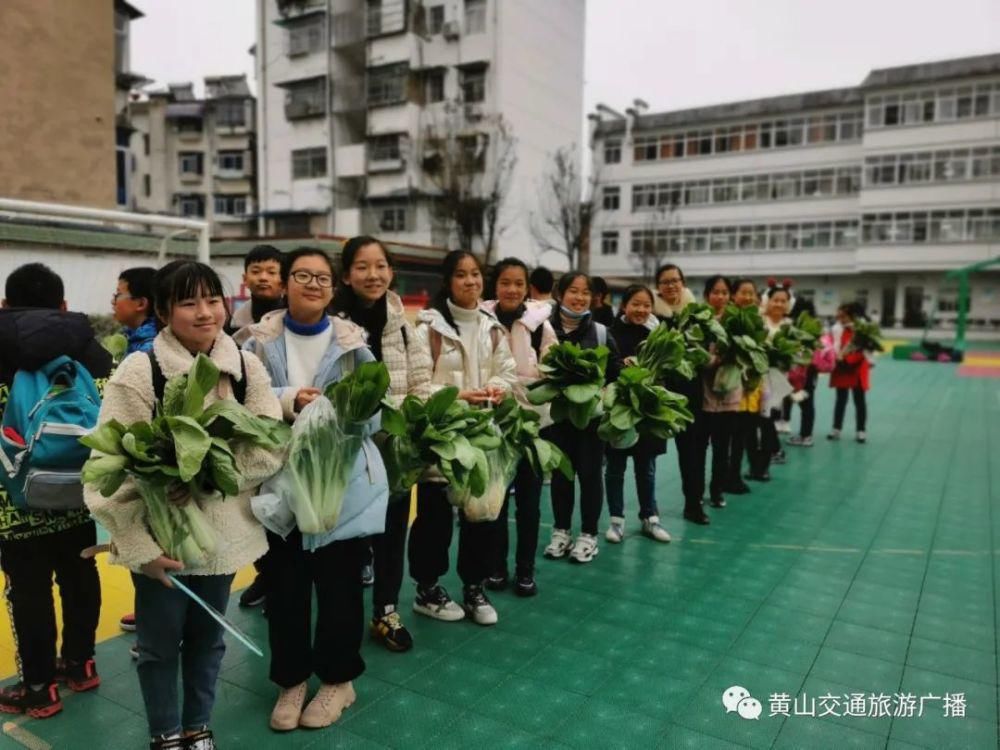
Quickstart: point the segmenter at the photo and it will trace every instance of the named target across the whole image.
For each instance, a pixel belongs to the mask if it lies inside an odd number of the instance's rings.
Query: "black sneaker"
[[[83,692],[91,690],[99,686],[101,681],[96,669],[95,659],[89,659],[83,662],[71,662],[60,659],[57,662],[55,678],[57,682],[65,684],[74,692]]]
[[[413,606],[414,611],[432,618],[444,621],[456,621],[464,619],[465,615],[461,607],[454,602],[443,587],[438,584],[425,588],[417,585],[417,594]]]
[[[25,714],[33,718],[48,718],[60,712],[63,708],[57,685],[54,681],[48,685],[37,690],[33,690],[22,682],[0,689],[0,712],[15,714]]]
[[[517,596],[522,597],[532,597],[538,594],[538,588],[533,575],[517,575],[515,582],[514,590]]]
[[[503,572],[487,578],[485,582],[486,588],[492,591],[501,591],[507,588],[509,583],[509,579],[507,573]]]
[[[251,584],[251,585],[244,590],[240,596],[239,601],[239,606],[250,608],[260,606],[265,602],[266,596],[266,592],[262,576],[258,575]]]
[[[464,598],[462,607],[468,617],[478,624],[485,626],[495,625],[498,620],[497,612],[486,595],[481,585],[466,585],[463,590]]]
[[[770,474],[767,472],[759,474],[748,473],[745,478],[751,481],[763,482],[767,482],[771,480]]]
[[[381,643],[389,650],[395,652],[404,652],[410,650],[413,645],[412,636],[403,625],[398,612],[392,611],[371,619],[370,632],[373,639]]]
[[[722,508],[726,507],[726,501],[723,495],[717,495],[710,498],[710,505],[715,508]]]
[[[699,525],[710,525],[710,518],[700,506],[696,508],[685,509],[683,515],[684,519]]]
[[[748,494],[752,491],[746,483],[740,480],[723,488],[726,493],[739,495]]]
[[[216,750],[213,733],[206,728],[200,731],[183,738],[183,743],[182,747],[186,750]]]
[[[184,750],[190,746],[187,743],[187,738],[179,736],[171,737],[158,737],[151,739],[149,746],[150,750]]]

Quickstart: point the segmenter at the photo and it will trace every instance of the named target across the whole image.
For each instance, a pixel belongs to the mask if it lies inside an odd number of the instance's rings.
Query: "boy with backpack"
[[[45,433],[32,412],[38,402],[39,386],[47,389],[46,413],[60,418],[59,428],[67,428],[68,415],[78,413],[80,423],[95,418],[100,399],[95,380],[109,376],[112,357],[99,344],[85,315],[66,312],[62,279],[44,264],[34,263],[17,268],[7,279],[0,320],[0,414],[3,418],[3,461],[0,491],[0,565],[6,578],[6,597],[15,639],[20,682],[0,690],[0,712],[21,713],[44,719],[62,710],[57,681],[76,691],[92,690],[100,684],[93,656],[101,599],[100,584],[94,559],[80,557],[83,550],[96,544],[96,527],[82,503],[82,486],[71,483],[48,496],[37,494],[46,484],[41,480],[30,489],[21,471],[11,478],[9,464],[21,460],[24,469],[31,470],[40,447],[50,448],[49,457],[72,477],[72,468],[79,469],[87,454],[75,455],[75,439]],[[59,586],[63,616],[61,655],[56,657],[57,630],[52,594],[53,574]],[[38,510],[39,498],[52,497],[55,506],[79,493],[80,505],[72,509]],[[41,436],[28,457],[25,450],[35,435]],[[92,428],[93,424],[69,424],[71,431]]]

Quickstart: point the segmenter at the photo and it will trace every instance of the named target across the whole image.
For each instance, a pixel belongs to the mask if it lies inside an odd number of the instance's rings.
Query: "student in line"
[[[786,442],[790,446],[813,447],[813,431],[815,419],[815,392],[818,379],[818,371],[814,364],[810,364],[793,369],[788,378],[797,392],[785,400],[783,417],[786,424],[790,422],[793,403],[798,403],[801,413],[799,434],[791,436]],[[815,307],[811,301],[802,297],[797,297],[790,317],[796,321],[801,312],[806,312],[813,317],[816,317]]]
[[[84,491],[87,505],[111,536],[112,561],[132,570],[137,620],[138,675],[154,750],[198,749],[212,750],[215,746],[209,729],[218,675],[225,650],[222,627],[166,577],[170,572],[214,608],[224,613],[235,573],[261,556],[267,548],[263,529],[250,511],[250,498],[258,485],[281,468],[281,455],[257,447],[236,453],[243,491],[238,497],[197,501],[180,488],[176,502],[199,502],[217,538],[217,549],[201,567],[191,568],[166,556],[148,530],[144,503],[138,497],[134,483],[129,479],[108,499],[89,487]],[[198,354],[206,354],[224,375],[216,389],[205,397],[205,405],[224,399],[236,400],[236,382],[245,382],[244,406],[257,415],[280,418],[281,410],[264,367],[256,357],[242,353],[223,329],[227,316],[221,280],[209,266],[191,261],[176,261],[159,270],[155,282],[155,310],[164,327],[156,337],[151,354],[133,354],[123,361],[107,386],[99,422],[117,420],[124,424],[151,420],[157,398],[153,374],[154,361],[166,379],[188,372]],[[183,699],[179,707],[178,670],[183,678]]]
[[[381,457],[370,436],[378,428],[378,415],[369,423],[345,493],[338,524],[325,534],[304,534],[296,527],[284,538],[268,530],[268,572],[275,584],[268,589],[267,613],[271,654],[270,679],[281,688],[269,724],[276,731],[324,727],[334,723],[357,698],[352,682],[364,672],[365,664],[360,654],[365,622],[361,569],[371,535],[384,533],[389,487]],[[288,309],[270,312],[252,326],[246,347],[260,356],[279,396],[285,420],[292,421],[329,386],[374,357],[365,344],[363,329],[348,320],[327,315],[336,279],[331,260],[322,250],[304,247],[283,255],[282,280],[286,290]],[[317,675],[321,684],[313,699],[305,706],[311,675]],[[314,591],[317,614],[313,625],[312,604]]]
[[[849,394],[853,399],[855,409],[856,441],[863,444],[867,441],[866,430],[867,411],[866,394],[870,386],[870,366],[866,353],[850,346],[855,334],[854,327],[857,320],[864,319],[863,308],[857,303],[848,303],[840,306],[837,311],[835,324],[832,332],[837,361],[836,367],[830,377],[830,387],[836,390],[833,429],[827,436],[829,440],[839,441]]]
[[[611,543],[621,543],[625,536],[624,497],[625,470],[628,458],[632,458],[639,507],[638,512],[642,535],[659,542],[671,542],[670,534],[661,526],[655,496],[656,458],[667,451],[666,440],[650,437],[641,437],[633,448],[621,450],[608,446],[605,476],[610,523],[604,537]],[[619,354],[626,363],[637,354],[640,345],[659,322],[652,314],[654,303],[652,294],[645,285],[632,285],[625,290],[618,315],[611,329],[612,336],[619,348]]]
[[[762,382],[753,390],[744,389],[739,405],[735,425],[736,434],[730,459],[729,483],[726,490],[733,494],[747,494],[751,490],[742,477],[742,460],[745,452],[750,456],[750,470],[746,478],[756,481],[769,481],[770,477],[767,470],[770,462],[770,453],[761,448],[762,440],[760,433],[762,404],[764,399]],[[733,303],[738,307],[752,307],[760,305],[755,282],[746,278],[739,278],[733,284]]]
[[[604,444],[597,435],[598,420],[594,419],[584,430],[579,430],[567,421],[552,425],[549,438],[569,457],[575,475],[574,479],[568,479],[560,472],[554,472],[550,481],[554,523],[551,539],[543,553],[549,559],[567,558],[576,563],[590,563],[599,552],[597,536],[604,495],[602,475]],[[606,383],[617,379],[621,364],[614,338],[605,326],[593,321],[591,311],[592,289],[590,276],[578,271],[570,271],[560,277],[557,287],[557,304],[550,321],[560,343],[569,341],[586,350],[604,346],[609,349]],[[580,533],[574,542],[571,532],[575,497],[575,477],[580,481]]]
[[[430,395],[430,353],[418,340],[414,328],[407,319],[401,298],[391,288],[394,276],[393,258],[383,243],[374,237],[358,236],[344,243],[341,255],[342,280],[333,299],[332,312],[351,321],[365,330],[369,346],[375,359],[386,364],[390,375],[389,398],[398,405],[409,394],[425,399]],[[373,614],[370,624],[370,636],[391,651],[402,652],[413,648],[412,636],[403,624],[398,609],[399,596],[404,570],[406,537],[409,523],[410,495],[408,490],[404,496],[389,498],[384,533],[372,536],[370,541],[373,558]]]
[[[522,405],[541,413],[543,429],[550,423],[547,407],[529,405],[526,398],[527,386],[539,379],[538,365],[557,339],[549,321],[552,307],[547,303],[528,299],[529,275],[527,266],[518,258],[505,258],[497,263],[494,269],[492,292],[494,299],[482,303],[482,308],[494,314],[504,327],[517,370],[518,383],[515,393]],[[497,521],[496,552],[491,576],[485,581],[488,589],[501,590],[508,586],[509,527],[508,522],[511,489],[514,494],[517,539],[515,557],[514,592],[521,597],[534,596],[538,591],[534,573],[540,522],[540,500],[544,478],[536,474],[527,460],[521,460]]]
[[[112,297],[113,316],[124,328],[127,344],[126,355],[138,351],[147,352],[152,350],[153,341],[159,331],[153,308],[153,294],[152,287],[156,269],[149,267],[137,267],[124,270],[119,276],[116,290]]]
[[[516,365],[501,324],[491,315],[478,308],[484,285],[482,270],[476,257],[467,251],[456,250],[446,255],[442,267],[442,285],[429,307],[418,315],[417,337],[420,345],[431,352],[433,390],[455,385],[459,390],[459,397],[474,406],[485,408],[498,403],[517,385]],[[492,573],[497,522],[472,522],[459,511],[459,545],[457,567],[463,586],[462,607],[453,602],[439,580],[449,569],[449,552],[454,524],[454,511],[447,498],[447,486],[442,477],[428,477],[417,485],[417,515],[411,528],[408,554],[411,577],[416,581],[416,596],[413,607],[416,612],[443,621],[458,621],[466,616],[479,625],[489,626],[498,622],[498,614],[484,591],[484,582]]]

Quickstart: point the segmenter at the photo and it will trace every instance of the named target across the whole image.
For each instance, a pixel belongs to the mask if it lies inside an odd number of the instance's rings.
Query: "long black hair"
[[[372,236],[362,235],[351,238],[345,242],[342,248],[340,258],[340,278],[330,306],[330,314],[348,313],[359,305],[358,297],[352,287],[344,281],[358,253],[362,248],[372,244],[377,245],[382,252],[390,268],[395,269],[394,259],[382,241]]]
[[[727,289],[732,296],[734,289],[733,283],[725,276],[720,274],[716,274],[707,279],[704,286],[703,297],[707,301],[713,288],[721,281],[726,285]]]
[[[649,296],[651,306],[655,305],[655,299],[653,294],[647,286],[640,284],[633,284],[626,288],[622,297],[618,313],[620,315],[624,315],[627,303],[637,294],[644,293]]]
[[[153,281],[154,306],[158,320],[164,327],[169,320],[171,309],[178,302],[196,297],[199,293],[208,297],[225,297],[221,279],[210,266],[196,261],[176,260],[165,265],[156,272]],[[228,318],[228,304],[226,306]]]
[[[564,273],[559,279],[556,286],[557,293],[560,301],[565,293],[575,280],[581,278],[585,279],[589,291],[594,295],[594,287],[593,282],[590,276],[582,271],[575,270]]]
[[[451,312],[447,303],[450,298],[451,290],[451,282],[459,264],[466,257],[470,258],[475,262],[481,273],[483,268],[474,254],[465,250],[455,250],[448,253],[443,260],[442,269],[441,286],[429,303],[428,307],[438,311],[455,331],[459,333],[459,328]]]

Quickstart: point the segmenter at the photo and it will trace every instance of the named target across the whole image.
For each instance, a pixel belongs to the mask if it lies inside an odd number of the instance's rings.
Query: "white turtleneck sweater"
[[[458,327],[458,331],[465,355],[465,387],[471,389],[479,388],[483,386],[479,382],[479,330],[481,314],[478,309],[468,309],[457,306],[448,300],[447,305]]]

